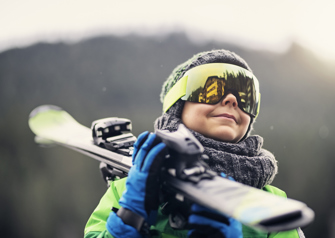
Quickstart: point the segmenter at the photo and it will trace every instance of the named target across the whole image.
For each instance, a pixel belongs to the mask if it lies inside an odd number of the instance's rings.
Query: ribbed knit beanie
[[[224,49],[215,50],[198,53],[188,60],[181,64],[176,67],[164,83],[162,87],[162,90],[160,95],[160,99],[163,104],[164,99],[169,90],[180,80],[187,71],[197,66],[210,63],[226,63],[236,65],[248,70],[248,71],[252,72],[251,68],[250,68],[245,60],[235,53]],[[180,99],[165,113],[172,115],[172,114],[179,118],[181,118],[182,113],[185,102]],[[247,131],[242,140],[248,136],[252,130],[252,126],[255,118],[251,117],[249,127]]]

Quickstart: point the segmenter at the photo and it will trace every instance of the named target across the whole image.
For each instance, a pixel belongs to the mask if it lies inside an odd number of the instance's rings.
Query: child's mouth
[[[237,122],[236,118],[232,115],[225,113],[217,115],[214,117],[221,117],[231,119],[235,121],[237,124]]]

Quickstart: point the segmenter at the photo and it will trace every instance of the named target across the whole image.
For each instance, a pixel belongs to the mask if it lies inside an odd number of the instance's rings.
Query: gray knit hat
[[[246,69],[251,72],[252,72],[251,68],[250,68],[245,60],[235,53],[224,49],[215,50],[198,53],[188,60],[175,68],[165,82],[164,82],[160,96],[160,99],[163,104],[164,99],[169,90],[180,80],[187,71],[197,66],[210,63],[226,63],[236,65]],[[172,115],[172,114],[181,119],[182,110],[183,112],[184,102],[180,99],[165,113]],[[252,130],[252,126],[254,122],[254,118],[252,116],[247,132],[242,140],[248,136]]]

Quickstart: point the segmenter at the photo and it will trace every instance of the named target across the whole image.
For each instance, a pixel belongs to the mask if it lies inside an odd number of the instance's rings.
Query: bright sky
[[[287,49],[291,42],[295,41],[315,52],[323,58],[335,60],[335,32],[334,28],[335,18],[335,1],[329,0],[282,0],[278,1],[264,0],[208,0],[204,1],[190,0],[171,0],[167,1],[147,0],[51,0],[0,0],[0,51],[14,47],[26,46],[39,41],[55,42],[60,40],[75,41],[88,37],[106,33],[121,35],[133,32],[148,35],[166,34],[172,31],[184,31],[194,40],[202,41],[207,40],[215,40],[233,42],[241,45],[258,49],[267,49],[275,51],[281,51]]]

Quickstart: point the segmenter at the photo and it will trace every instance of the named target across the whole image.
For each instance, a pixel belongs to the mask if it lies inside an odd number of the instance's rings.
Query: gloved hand
[[[188,219],[189,225],[193,228],[188,233],[188,238],[209,238],[207,237],[216,238],[242,238],[243,236],[242,231],[242,227],[241,223],[234,219],[223,215],[219,213],[197,204],[193,204],[191,208],[191,214]],[[227,177],[226,174],[222,173],[221,174],[222,177]],[[232,177],[227,178],[234,181]]]
[[[232,218],[226,217],[211,210],[197,204],[193,204],[191,208],[192,213],[189,217],[188,221],[193,229],[188,232],[188,237],[191,238],[210,238],[208,237],[215,238],[243,238],[242,231],[242,227],[241,223],[236,220]]]
[[[157,212],[159,204],[159,175],[161,166],[167,152],[165,143],[157,143],[156,135],[145,132],[138,137],[138,139],[134,145],[133,158],[133,165],[128,174],[128,177],[126,183],[126,189],[119,202],[121,207],[117,213],[112,212],[107,221],[107,230],[115,237],[142,237],[140,232],[143,231],[143,225],[149,228],[150,225],[154,223],[157,217]]]

